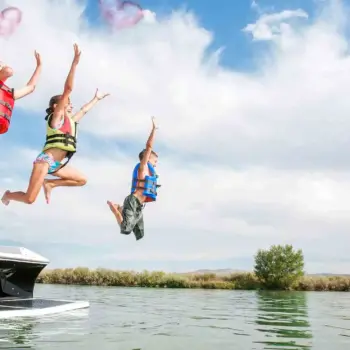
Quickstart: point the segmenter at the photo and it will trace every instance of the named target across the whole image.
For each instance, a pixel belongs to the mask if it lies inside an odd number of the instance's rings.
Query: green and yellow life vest
[[[50,126],[50,121],[52,114],[47,118],[46,141],[44,146],[43,151],[45,151],[51,148],[57,148],[68,152],[69,159],[76,151],[77,149],[77,123],[69,117],[64,116],[64,121],[62,126],[58,129],[52,129]]]

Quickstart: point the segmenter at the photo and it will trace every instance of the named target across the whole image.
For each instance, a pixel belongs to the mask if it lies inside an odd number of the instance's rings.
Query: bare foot
[[[108,201],[107,202],[107,203],[110,209],[113,213],[114,214],[120,214],[121,210],[121,207],[117,204],[112,203],[114,202]]]
[[[45,197],[47,204],[49,204],[51,195],[51,192],[53,188],[47,180],[45,180],[43,185],[43,189],[44,191]]]
[[[123,218],[121,212],[122,210],[120,205],[112,203],[111,201],[107,201],[107,203],[110,209],[115,216],[120,225],[123,220]]]
[[[2,202],[5,206],[9,205],[10,201],[10,200],[7,199],[7,196],[10,192],[8,189],[4,194],[1,200]]]

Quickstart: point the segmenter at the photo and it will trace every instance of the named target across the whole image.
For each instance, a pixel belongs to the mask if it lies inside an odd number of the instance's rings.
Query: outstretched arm
[[[96,92],[94,97],[91,101],[86,104],[74,115],[72,119],[76,122],[79,122],[85,115],[88,112],[95,106],[95,104],[101,100],[109,95],[108,93],[104,94],[100,94],[98,93],[98,89],[96,89]]]
[[[64,89],[62,96],[57,105],[53,113],[51,121],[51,128],[57,128],[61,120],[64,116],[65,108],[68,103],[70,95],[73,89],[73,85],[75,74],[76,68],[79,62],[81,53],[77,44],[74,44],[74,58],[72,62],[70,70],[65,82]]]
[[[42,66],[40,54],[35,51],[35,56],[37,65],[35,70],[32,76],[28,82],[26,86],[20,89],[15,89],[14,92],[14,99],[17,100],[30,94],[34,91],[38,80],[41,73]]]
[[[155,135],[155,131],[157,128],[155,124],[155,119],[156,118],[152,117],[152,129],[146,144],[146,150],[144,155],[140,163],[139,171],[140,173],[144,173],[146,171],[148,162],[152,151],[154,140]]]

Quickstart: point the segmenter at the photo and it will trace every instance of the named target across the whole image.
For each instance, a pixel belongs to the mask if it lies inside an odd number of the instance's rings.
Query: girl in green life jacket
[[[6,191],[2,198],[3,205],[7,205],[12,201],[16,201],[28,204],[34,203],[42,187],[43,187],[47,203],[49,203],[51,192],[53,188],[61,186],[84,186],[87,181],[85,176],[71,167],[66,165],[76,150],[77,125],[80,120],[97,102],[110,94],[99,94],[97,89],[93,99],[79,110],[76,114],[72,114],[72,105],[70,101],[70,94],[72,93],[74,77],[76,68],[79,62],[81,53],[76,43],[74,46],[74,58],[64,86],[64,90],[62,95],[53,96],[50,100],[49,107],[46,111],[47,130],[46,141],[43,150],[38,156],[33,163],[33,168],[28,187],[26,192],[19,191],[15,192]],[[45,179],[47,174],[53,175],[59,179]],[[67,158],[67,163],[61,163]]]

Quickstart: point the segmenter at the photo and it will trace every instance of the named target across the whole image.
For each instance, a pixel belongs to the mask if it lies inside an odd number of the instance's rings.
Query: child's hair
[[[51,98],[49,102],[49,106],[46,110],[46,114],[47,114],[45,118],[45,120],[47,120],[49,116],[53,113],[54,109],[53,106],[58,103],[62,95],[56,95],[52,97]]]
[[[141,162],[143,158],[146,151],[146,149],[143,149],[139,154],[139,159]],[[158,154],[152,150],[151,153],[153,155],[157,157],[158,157]]]

